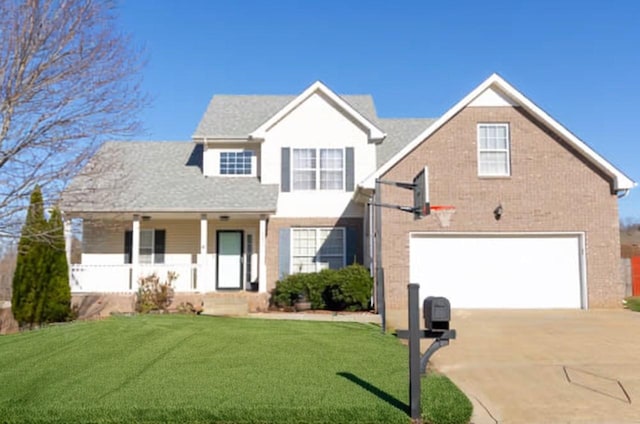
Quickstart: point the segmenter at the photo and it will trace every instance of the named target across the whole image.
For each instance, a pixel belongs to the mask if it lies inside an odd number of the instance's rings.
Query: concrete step
[[[242,297],[218,295],[213,296],[209,295],[205,295],[203,302],[203,314],[207,315],[224,316],[246,316],[249,312],[249,299],[246,297]]]

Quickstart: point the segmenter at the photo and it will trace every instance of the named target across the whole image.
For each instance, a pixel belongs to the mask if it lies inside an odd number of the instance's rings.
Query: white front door
[[[242,289],[242,249],[243,231],[217,231],[217,289]]]

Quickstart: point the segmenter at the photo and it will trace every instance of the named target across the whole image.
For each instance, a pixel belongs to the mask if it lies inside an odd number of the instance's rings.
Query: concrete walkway
[[[474,402],[474,416],[472,422],[476,424],[492,423],[595,423],[640,423],[640,314],[627,311],[474,311],[453,311],[452,328],[458,329],[458,338],[433,356],[432,365],[450,377]]]

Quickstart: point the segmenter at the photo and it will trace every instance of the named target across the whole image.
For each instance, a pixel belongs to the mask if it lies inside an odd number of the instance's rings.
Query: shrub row
[[[337,270],[329,269],[314,273],[303,273],[290,275],[277,282],[271,298],[274,306],[287,308],[294,306],[295,302],[306,298],[311,304],[312,309],[345,310],[351,311],[368,310],[370,306],[373,282],[368,270],[361,265],[355,264]]]

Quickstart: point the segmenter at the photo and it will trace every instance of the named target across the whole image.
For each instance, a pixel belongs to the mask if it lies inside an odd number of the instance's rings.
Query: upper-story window
[[[510,155],[509,124],[478,124],[478,176],[510,176]]]
[[[220,152],[220,175],[252,175],[252,160],[253,152],[249,150],[234,152],[233,151],[227,152]]]
[[[292,173],[294,190],[344,190],[344,149],[293,149]]]

